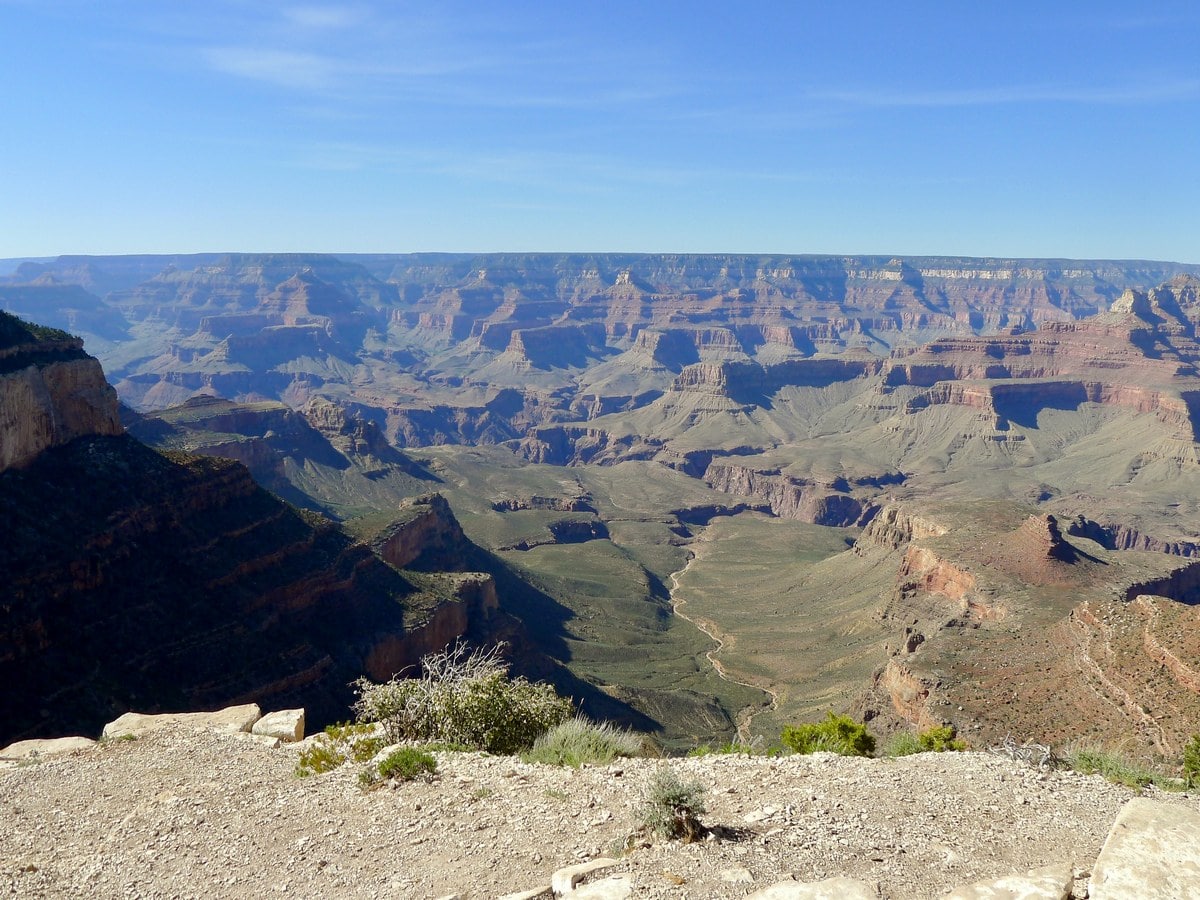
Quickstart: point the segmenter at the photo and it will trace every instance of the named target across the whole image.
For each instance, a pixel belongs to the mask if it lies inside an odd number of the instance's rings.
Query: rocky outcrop
[[[129,712],[106,724],[101,733],[102,740],[133,739],[160,729],[181,728],[206,728],[220,731],[248,733],[263,716],[258,704],[250,703],[226,708],[212,712],[203,712],[148,714]]]
[[[874,679],[873,688],[886,697],[897,715],[920,730],[941,724],[940,720],[931,714],[929,699],[934,686],[927,683],[913,673],[908,666],[896,659],[890,659]]]
[[[1200,562],[1190,562],[1179,566],[1164,577],[1136,582],[1125,589],[1124,594],[1126,601],[1143,594],[1166,597],[1191,606],[1200,605]]]
[[[1167,540],[1143,533],[1139,528],[1124,524],[1097,522],[1081,514],[1067,523],[1067,533],[1094,541],[1109,550],[1130,550],[1156,552],[1187,557],[1194,557],[1200,555],[1200,541],[1184,540]]]
[[[545,510],[563,512],[596,512],[590,496],[560,497],[544,497],[535,495],[530,497],[507,498],[492,502],[492,510],[503,512],[526,510]]]
[[[375,681],[386,681],[399,675],[416,673],[422,657],[453,644],[456,640],[470,636],[481,641],[486,639],[489,622],[499,611],[499,602],[494,579],[487,573],[462,573],[442,577],[453,599],[441,601],[420,625],[403,634],[388,635],[374,643],[365,659],[363,669],[366,676]]]
[[[1087,896],[1094,900],[1168,900],[1193,894],[1200,889],[1200,856],[1193,838],[1200,826],[1200,813],[1187,806],[1165,803],[1148,798],[1133,798],[1125,804],[1117,818],[1092,869]]]
[[[703,480],[712,488],[738,496],[750,497],[764,501],[774,515],[821,525],[840,527],[866,524],[877,509],[869,500],[849,494],[849,483],[839,491],[840,485],[825,484],[789,477],[776,470],[758,471],[748,466],[713,460],[703,475]]]
[[[9,737],[93,727],[127,707],[187,709],[240,701],[309,708],[318,724],[345,714],[349,681],[356,677],[370,648],[389,635],[405,635],[421,624],[421,590],[328,523],[304,517],[258,487],[240,463],[200,457],[163,457],[125,437],[92,437],[44,453],[26,468],[0,474],[0,523],[8,537],[0,551],[9,614],[0,633],[0,675],[9,687],[0,698],[0,719]],[[58,698],[50,708],[41,699],[52,693]]]
[[[439,563],[454,561],[468,542],[444,497],[436,493],[406,500],[397,519],[378,533],[372,540],[372,548],[384,560],[396,568],[420,567],[425,569],[437,568]]]
[[[27,465],[46,449],[62,445],[84,435],[118,435],[124,431],[119,419],[116,393],[106,382],[99,363],[84,353],[81,341],[64,334],[29,326],[14,317],[0,312],[0,470]]]
[[[901,505],[889,504],[882,508],[866,527],[856,542],[856,550],[861,550],[860,545],[872,544],[894,550],[905,544],[918,539],[943,535],[949,529],[935,521],[906,511]]]

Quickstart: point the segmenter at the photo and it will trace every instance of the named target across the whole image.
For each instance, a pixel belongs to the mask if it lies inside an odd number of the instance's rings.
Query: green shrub
[[[535,741],[532,749],[522,754],[524,762],[571,766],[576,768],[585,763],[600,765],[608,764],[618,757],[630,757],[640,755],[643,743],[641,736],[607,723],[594,723],[583,717],[577,716],[556,726],[538,737]]]
[[[574,711],[571,701],[558,696],[549,685],[531,683],[522,678],[509,678],[498,649],[470,652],[460,643],[451,650],[429,655],[422,659],[423,674],[419,678],[395,679],[380,685],[361,679],[356,684],[359,696],[354,708],[360,721],[382,723],[390,741],[438,741],[501,754],[511,754],[530,747],[538,736],[569,718]]]
[[[1185,748],[1183,752],[1182,776],[1187,789],[1200,788],[1200,734],[1195,734]]]
[[[336,742],[327,735],[321,735],[310,746],[301,751],[295,772],[298,777],[305,777],[331,771],[339,767],[346,762],[347,756]]]
[[[956,737],[955,727],[951,725],[943,725],[931,728],[919,734],[917,740],[922,752],[966,751],[967,747],[966,742]]]
[[[376,767],[380,777],[384,779],[395,779],[399,781],[411,781],[417,778],[431,780],[437,769],[436,759],[429,753],[416,748],[405,747],[393,751],[378,763]]]
[[[689,843],[703,836],[705,830],[698,817],[706,811],[704,800],[705,789],[697,782],[684,782],[670,767],[664,766],[656,770],[648,782],[639,812],[639,818],[643,826],[656,835],[669,839],[679,839]]]
[[[796,726],[785,726],[781,735],[781,741],[788,748],[797,754],[809,754],[821,751],[831,752],[847,756],[871,756],[875,749],[875,738],[868,733],[864,724],[855,722],[847,716],[839,715],[829,712],[825,720],[818,723],[809,723]]]
[[[890,738],[882,749],[881,754],[886,757],[898,757],[927,752],[963,751],[967,749],[966,742],[956,737],[956,733],[953,725],[944,725],[931,728],[917,734],[907,731],[897,732]]]
[[[301,778],[334,770],[351,759],[357,762],[367,762],[384,747],[384,739],[374,736],[375,726],[367,724],[338,723],[326,727],[321,735],[314,739],[313,743],[300,753],[296,773]]]

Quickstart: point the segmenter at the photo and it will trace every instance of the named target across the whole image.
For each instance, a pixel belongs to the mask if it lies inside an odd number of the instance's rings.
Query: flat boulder
[[[817,882],[800,882],[792,880],[782,881],[748,895],[747,900],[878,900],[879,894],[877,886],[861,881],[845,877],[835,877]]]
[[[1111,829],[1092,871],[1089,887],[1090,900],[1177,900],[1184,897],[1200,897],[1200,808],[1177,802],[1164,802],[1140,797],[1129,800],[1121,810]]]
[[[305,720],[305,712],[302,708],[277,711],[268,713],[252,725],[252,734],[279,739],[281,742],[293,743],[304,739]]]
[[[0,749],[0,760],[25,760],[33,758],[65,754],[94,747],[97,742],[86,737],[64,737],[52,739],[35,739],[19,741]]]
[[[263,715],[257,704],[244,704],[210,712],[152,714],[126,713],[106,725],[102,733],[102,740],[110,740],[126,737],[136,737],[166,728],[200,728],[230,732],[250,732],[253,726]]]
[[[1068,864],[1062,864],[977,882],[956,889],[945,895],[943,900],[1070,900],[1073,888],[1073,870]]]

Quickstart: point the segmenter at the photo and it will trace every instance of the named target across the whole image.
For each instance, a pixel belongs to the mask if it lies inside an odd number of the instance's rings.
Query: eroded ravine
[[[710,621],[689,616],[681,609],[689,602],[680,595],[680,579],[700,556],[689,549],[687,562],[683,568],[670,574],[671,585],[669,595],[673,614],[694,626],[717,645],[704,653],[705,657],[717,675],[725,681],[766,693],[770,698],[769,704],[760,707],[746,706],[738,713],[736,736],[738,742],[746,745],[750,744],[752,737],[751,727],[754,719],[761,714],[775,711],[778,705],[779,696],[777,691],[771,687],[735,677],[728,672],[724,665],[717,657],[724,647],[726,640],[718,628]]]

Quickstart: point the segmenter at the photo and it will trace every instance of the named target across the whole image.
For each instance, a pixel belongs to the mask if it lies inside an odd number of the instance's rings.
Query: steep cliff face
[[[80,341],[62,333],[30,326],[7,314],[0,312],[0,470],[27,465],[46,449],[63,445],[81,436],[95,434],[116,435],[124,432],[119,420],[116,394],[106,382],[99,363],[85,354]]]
[[[774,515],[820,525],[840,527],[866,524],[877,509],[868,499],[852,495],[850,484],[825,484],[788,477],[776,471],[757,471],[749,466],[714,460],[708,467],[702,478],[710,487],[738,496],[749,497],[765,501]]]
[[[856,551],[861,551],[861,544],[872,544],[894,550],[915,540],[943,535],[949,530],[946,526],[923,516],[910,512],[898,504],[888,504],[881,509],[875,517],[866,527],[856,543]]]
[[[372,546],[380,557],[396,568],[456,568],[464,547],[468,542],[444,497],[439,494],[432,494],[405,501],[395,522],[383,529],[372,541]]]
[[[195,709],[253,700],[274,707],[305,706],[314,726],[347,715],[350,681],[364,673],[384,678],[463,634],[486,639],[493,619],[510,632],[515,623],[500,614],[492,577],[401,572],[319,516],[297,512],[258,486],[244,466],[228,459],[154,451],[121,432],[114,396],[96,362],[84,356],[78,342],[2,316],[0,322],[3,410],[5,466],[0,475],[0,580],[4,584],[0,641],[0,743],[20,736],[89,731],[131,707],[148,710]],[[472,550],[444,500],[433,498],[422,509],[438,526],[408,534],[399,564],[459,569]],[[299,424],[295,412],[275,406],[254,410],[221,400],[185,408],[180,415],[224,430],[271,422],[286,431]],[[373,434],[342,421],[336,433],[369,451]]]

